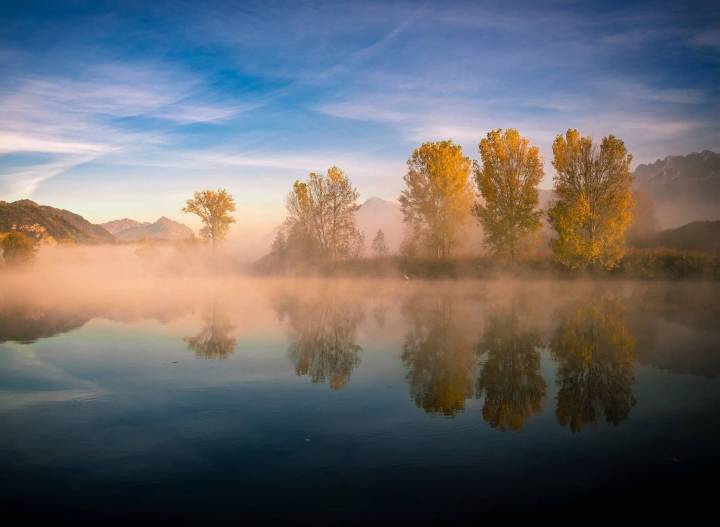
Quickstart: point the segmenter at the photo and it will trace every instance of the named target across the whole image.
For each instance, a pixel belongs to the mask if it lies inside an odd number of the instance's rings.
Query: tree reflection
[[[331,294],[308,300],[302,300],[298,297],[288,297],[276,302],[276,309],[281,320],[287,315],[290,341],[288,353],[298,376],[309,376],[313,383],[328,383],[331,388],[336,390],[342,388],[348,381],[353,371],[360,362],[359,354],[363,348],[357,344],[357,330],[364,317],[362,307],[336,295]]]
[[[483,419],[493,427],[502,430],[518,430],[531,415],[541,411],[541,402],[546,392],[546,384],[540,372],[540,355],[537,348],[540,344],[540,334],[536,331],[522,327],[521,320],[513,309],[512,311],[489,316],[482,340],[478,345],[478,356],[480,360],[480,371],[477,383],[477,397],[484,396]]]
[[[557,398],[556,417],[562,426],[569,425],[572,432],[579,432],[583,426],[595,423],[599,414],[604,414],[606,422],[616,425],[626,418],[635,402],[632,390],[634,379],[634,355],[635,343],[624,322],[624,306],[617,298],[603,297],[598,301],[574,306],[563,314],[551,342],[552,355],[559,362],[557,383],[559,387]]]
[[[464,409],[466,399],[471,398],[473,394],[472,374],[474,370],[475,360],[472,343],[465,330],[461,327],[453,299],[449,297],[436,298],[414,297],[405,306],[405,310],[410,319],[412,327],[405,337],[402,355],[402,359],[408,371],[407,378],[410,384],[411,395],[417,406],[428,412],[451,416]]]
[[[231,323],[226,313],[216,305],[214,303],[204,316],[205,325],[202,331],[197,335],[193,337],[187,337],[184,339],[187,343],[189,348],[193,350],[198,358],[206,359],[210,360],[215,359],[226,359],[234,350],[237,340],[232,334],[235,327]]]

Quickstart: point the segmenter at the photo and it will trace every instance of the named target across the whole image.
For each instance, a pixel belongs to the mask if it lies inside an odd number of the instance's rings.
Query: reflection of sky
[[[612,132],[626,140],[638,163],[720,145],[718,122],[719,13],[712,3],[594,4],[534,3],[512,7],[506,3],[434,2],[421,3],[352,2],[342,3],[250,2],[146,3],[4,3],[0,11],[3,22],[0,40],[0,199],[28,198],[77,211],[96,221],[128,216],[150,221],[163,214],[178,219],[182,201],[199,186],[225,186],[237,196],[242,215],[250,224],[277,220],[291,180],[334,163],[347,170],[365,198],[374,195],[394,199],[401,188],[405,158],[420,141],[451,137],[476,158],[476,142],[491,128],[515,126],[541,147],[548,173],[543,186],[551,184],[550,145],[553,136],[571,126],[598,136]]]
[[[369,295],[366,287],[295,283],[298,289],[270,287],[261,294],[230,286],[220,298],[197,291],[193,301],[156,295],[107,298],[107,313],[65,331],[56,321],[76,318],[53,316],[52,307],[16,311],[55,324],[58,333],[30,344],[0,343],[0,487],[5,503],[13,505],[20,495],[35,503],[62,503],[116,510],[114,500],[134,496],[133,506],[170,514],[204,514],[210,508],[251,518],[260,507],[264,519],[282,503],[282,513],[332,514],[372,501],[374,515],[397,506],[404,518],[425,517],[426,509],[461,514],[504,500],[529,506],[528,495],[545,504],[584,492],[596,498],[612,482],[612,491],[633,501],[641,491],[676,482],[679,468],[697,481],[717,449],[720,379],[671,371],[672,356],[662,342],[673,332],[672,349],[693,353],[697,341],[718,343],[719,333],[691,323],[698,306],[683,302],[690,322],[682,325],[666,320],[671,304],[633,320],[639,304],[624,284],[593,287],[590,298],[578,292],[582,284],[525,284],[521,291],[478,284],[408,284],[380,285]],[[448,335],[448,342],[462,342],[462,351],[424,346],[417,351],[437,357],[427,379],[445,382],[446,356],[472,355],[489,318],[516,312],[521,330],[537,324],[543,336],[538,369],[548,386],[539,412],[533,412],[517,431],[502,432],[485,422],[482,400],[470,395],[453,418],[427,412],[413,400],[403,349],[408,335]],[[637,403],[616,427],[606,424],[602,412],[577,435],[557,423],[558,363],[548,346],[560,314],[577,300],[597,301],[600,289],[618,292],[627,308],[627,328],[638,346],[632,391]],[[288,348],[294,339],[309,338],[323,322],[348,320],[321,309],[306,309],[329,295],[336,307],[355,301],[365,314],[353,339],[363,349],[347,383],[338,390],[295,373]],[[225,360],[198,359],[182,338],[200,333],[208,322],[211,307],[238,343]],[[455,317],[449,326],[435,327],[436,319],[414,310],[435,310],[441,298]],[[58,309],[90,305],[81,290]],[[380,305],[386,311],[383,326],[371,314]],[[660,367],[652,364],[656,344],[663,355]],[[618,499],[602,502],[604,511],[620,506]],[[690,293],[690,286],[676,283],[676,292]],[[614,375],[605,364],[593,373]],[[347,328],[324,327],[343,336]],[[500,387],[514,385],[500,374]],[[618,316],[622,327],[622,309],[605,316]],[[686,499],[675,491],[675,504]],[[644,291],[663,287],[644,284]]]

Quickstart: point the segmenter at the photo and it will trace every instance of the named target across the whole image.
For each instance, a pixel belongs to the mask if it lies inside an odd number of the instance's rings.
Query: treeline
[[[553,144],[554,191],[557,198],[546,214],[539,207],[538,185],[545,175],[539,149],[514,129],[489,131],[479,144],[479,163],[464,155],[461,147],[451,141],[426,142],[411,153],[404,178],[405,186],[399,197],[406,233],[398,255],[403,259],[436,261],[441,267],[449,262],[465,242],[465,229],[474,221],[483,227],[485,245],[495,261],[514,265],[531,257],[538,243],[539,234],[544,218],[555,233],[550,243],[554,261],[568,269],[614,269],[625,254],[625,234],[633,220],[634,202],[630,170],[631,156],[622,140],[609,134],[597,144],[574,129],[556,137]],[[331,167],[326,174],[311,173],[305,181],[296,181],[286,201],[287,217],[262,265],[275,270],[287,270],[340,264],[357,259],[363,253],[365,241],[356,224],[359,194],[346,174],[337,167]],[[389,253],[381,230],[372,241],[372,252],[380,258]]]

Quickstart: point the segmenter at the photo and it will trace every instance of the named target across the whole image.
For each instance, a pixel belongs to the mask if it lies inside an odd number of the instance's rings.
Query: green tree
[[[553,164],[557,173],[554,179],[554,189],[558,199],[548,212],[550,223],[557,233],[557,238],[550,241],[556,260],[571,268],[579,268],[587,266],[613,268],[624,255],[624,234],[632,220],[633,198],[631,188],[632,179],[629,169],[632,157],[627,151],[623,141],[611,135],[604,137],[599,147],[594,146],[590,137],[582,137],[577,130],[568,130],[566,134],[557,136],[553,145]]]
[[[224,189],[219,189],[216,191],[210,190],[206,190],[194,193],[194,198],[186,200],[186,205],[182,210],[183,212],[196,214],[201,220],[204,225],[200,232],[201,239],[211,243],[213,249],[226,238],[228,232],[231,224],[235,223],[235,219],[229,214],[237,209],[233,196]]]
[[[5,262],[11,265],[18,265],[25,264],[33,260],[36,254],[38,247],[36,241],[31,237],[21,232],[12,230],[6,234],[0,243],[2,250],[2,254]]]
[[[384,232],[380,228],[376,234],[372,242],[372,249],[376,256],[381,258],[387,256],[388,252],[387,244],[386,244]]]
[[[575,304],[560,313],[559,322],[550,343],[552,355],[558,362],[557,382],[558,386],[556,414],[558,421],[562,426],[569,425],[572,432],[578,432],[585,426],[596,422],[598,413],[604,414],[607,423],[616,425],[626,418],[635,402],[632,390],[634,380],[635,342],[624,321],[625,306],[616,298],[605,296],[597,300]]]
[[[356,225],[356,218],[355,214],[359,207],[357,203],[359,194],[343,171],[336,167],[330,167],[325,175],[314,173],[310,173],[306,182],[296,181],[286,201],[287,214],[286,225],[298,238],[302,233],[317,250],[320,256],[332,261],[351,256],[362,249],[362,236]]]
[[[546,384],[540,372],[540,355],[537,348],[540,344],[540,337],[538,332],[523,326],[520,318],[514,311],[504,312],[496,312],[489,317],[487,327],[478,346],[478,354],[480,361],[480,371],[477,383],[477,397],[484,396],[483,417],[493,428],[518,430],[530,416],[541,410],[541,402],[546,392]]]
[[[470,182],[471,160],[463,155],[461,147],[448,140],[437,142],[428,142],[415,149],[407,162],[408,170],[404,178],[406,186],[399,198],[405,222],[409,227],[410,236],[420,239],[432,256],[439,258],[450,257],[453,249],[461,244],[460,230],[469,222],[474,198]]]
[[[542,212],[538,208],[538,195],[537,186],[543,177],[543,167],[538,148],[530,145],[527,139],[514,129],[498,130],[490,131],[479,144],[482,166],[475,164],[474,172],[476,184],[483,200],[475,203],[474,212],[483,227],[486,243],[494,253],[515,260],[525,241],[540,228]]]

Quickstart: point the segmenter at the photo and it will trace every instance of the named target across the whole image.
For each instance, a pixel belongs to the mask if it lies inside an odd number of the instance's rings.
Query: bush
[[[636,249],[628,252],[617,267],[610,274],[629,278],[648,279],[667,279],[671,280],[690,279],[705,279],[716,280],[720,279],[720,255],[711,253],[688,251],[682,251],[670,249]]]
[[[37,251],[37,244],[35,240],[21,232],[15,231],[11,231],[5,235],[0,244],[5,262],[11,265],[18,265],[27,263],[33,260]]]

